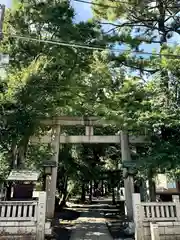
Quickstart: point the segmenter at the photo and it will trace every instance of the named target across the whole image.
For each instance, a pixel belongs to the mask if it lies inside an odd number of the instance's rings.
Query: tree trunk
[[[60,208],[62,208],[66,206],[67,195],[67,191],[63,193],[62,196],[62,197],[60,201]]]
[[[42,179],[43,183],[42,181],[42,191],[46,191],[46,176],[47,175],[43,174]]]
[[[153,179],[149,179],[149,186],[150,200],[151,201],[153,202],[156,201],[156,196],[155,187],[155,183]]]
[[[93,191],[92,181],[90,181],[89,185],[90,183],[89,188],[89,201],[92,202],[92,193],[93,195],[92,189]]]
[[[167,43],[167,31],[165,26],[166,18],[166,14],[165,10],[164,1],[159,1],[158,6],[159,13],[158,24],[160,40],[161,52],[160,50],[160,54],[163,49],[163,45]],[[166,98],[165,99],[165,103],[167,107],[169,104],[169,74],[167,70],[165,69],[161,69],[161,87],[164,92]]]
[[[148,179],[149,185],[149,193],[150,201],[154,201],[152,202],[156,201],[156,191],[155,182],[153,178],[154,176],[152,169],[151,171],[150,169],[148,178],[149,180]]]
[[[60,202],[60,207],[63,208],[66,204],[67,197],[68,195],[67,186],[68,188],[68,177],[65,177],[64,182],[64,188],[63,186],[62,194]]]
[[[17,153],[17,146],[16,141],[13,141],[12,144],[11,148],[10,161],[10,171],[14,169],[16,167]],[[6,196],[7,200],[10,200],[11,198],[11,196],[12,184],[13,186],[12,182],[9,182],[7,186]]]
[[[28,126],[28,127],[27,131],[26,131],[24,136],[22,138],[19,143],[17,155],[17,168],[23,168],[25,163],[25,159],[28,147],[29,140],[32,135],[33,135],[34,131],[34,127],[32,126]]]
[[[118,182],[117,186],[116,190],[117,188],[117,202],[119,202],[121,197],[120,194],[120,182]]]
[[[141,201],[147,201],[147,195],[146,182],[142,180],[141,181],[140,189]]]
[[[25,159],[27,151],[28,144],[30,136],[24,136],[24,137],[20,143],[19,147],[18,148],[17,163],[17,168],[23,168],[25,163]]]
[[[115,205],[116,204],[115,197],[115,192],[113,187],[112,190],[112,204]]]
[[[94,192],[95,194],[98,187],[98,182],[96,181],[94,181]]]
[[[17,163],[17,145],[16,141],[14,141],[12,142],[11,153],[11,163],[10,168],[12,169],[16,167]]]
[[[111,191],[111,185],[108,181],[107,185],[108,183],[107,189],[109,194]]]
[[[85,185],[83,182],[82,186],[81,197],[81,201],[84,203],[86,199],[86,198],[85,194],[86,196]]]
[[[105,182],[105,196],[108,195],[108,184],[109,183]]]
[[[6,194],[6,199],[9,200],[11,199],[11,192],[13,184],[12,182],[9,182],[7,187]]]
[[[104,196],[104,181],[102,179],[101,186],[101,195]]]

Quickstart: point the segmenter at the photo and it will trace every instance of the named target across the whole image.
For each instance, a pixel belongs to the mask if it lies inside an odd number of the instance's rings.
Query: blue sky
[[[90,18],[92,18],[92,12],[89,4],[77,2],[72,2],[72,5],[76,11],[76,15],[75,19],[78,21],[84,21]]]
[[[8,7],[10,7],[11,1],[12,0],[0,0],[0,3],[3,4],[4,4]]]
[[[92,18],[92,12],[89,4],[72,1],[72,5],[74,8],[76,12],[75,20],[78,22],[79,21],[85,21],[91,18]],[[159,48],[157,44],[142,44],[141,46],[145,51],[152,52],[152,50],[156,48],[157,49]],[[4,4],[8,7],[12,6],[11,5],[11,1],[13,0],[0,0],[1,5],[2,4]],[[175,41],[180,42],[180,38],[179,36],[177,37],[178,36],[174,37],[170,40],[171,42]]]
[[[92,17],[92,13],[91,10],[90,5],[83,3],[77,2],[73,2],[72,5],[75,8],[76,12],[76,20],[79,21],[83,21],[88,19]],[[11,5],[12,0],[0,0],[1,5],[2,4],[4,4],[8,7],[12,6]]]

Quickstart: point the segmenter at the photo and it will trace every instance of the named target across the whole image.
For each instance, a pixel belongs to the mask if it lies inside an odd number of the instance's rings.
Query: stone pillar
[[[138,193],[132,195],[134,196],[132,196],[133,202],[133,218],[135,226],[135,240],[143,240],[145,239],[144,236],[143,222],[144,212],[143,212],[144,210],[141,205],[141,203],[140,194],[136,194]]]
[[[45,238],[45,222],[46,216],[45,218],[46,210],[46,192],[39,192],[39,195],[37,209],[37,224],[36,239],[40,240],[44,240]]]
[[[134,187],[133,178],[132,176],[128,176],[124,181],[125,193],[125,198],[126,208],[127,216],[131,219],[133,219],[133,208],[132,199],[132,195],[134,192]],[[131,155],[129,145],[129,140],[127,132],[123,131],[121,131],[121,150],[122,162],[125,161],[131,161]]]
[[[47,218],[51,219],[52,218],[54,217],[55,203],[56,187],[57,181],[57,177],[58,163],[59,157],[60,139],[60,126],[55,126],[53,130],[53,134],[52,145],[54,152],[54,156],[53,154],[52,160],[56,162],[57,164],[57,166],[52,168],[52,174],[48,181],[47,182],[47,210],[46,215],[47,213]]]
[[[151,238],[153,240],[160,240],[160,238],[158,224],[150,222],[150,226]]]
[[[116,190],[117,190],[116,196],[117,202],[120,202],[121,198],[120,188],[121,188],[120,182],[118,182]],[[121,165],[122,165],[120,161],[120,160],[119,158],[117,166],[117,170],[120,170],[121,169]]]
[[[46,190],[47,197],[46,204],[46,217],[49,218],[50,218],[51,213],[50,215],[51,207],[51,189],[50,191],[51,187],[51,177],[53,176],[48,176],[50,175],[46,176],[46,184],[45,182]]]
[[[180,200],[179,195],[172,195],[172,199],[175,204],[176,202],[176,211],[175,209],[176,213],[176,216],[179,222],[180,220]]]

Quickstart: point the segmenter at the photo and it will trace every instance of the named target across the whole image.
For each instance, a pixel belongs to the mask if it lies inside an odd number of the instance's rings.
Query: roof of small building
[[[10,181],[37,181],[40,175],[40,172],[36,171],[26,170],[12,170],[9,175],[7,180]]]

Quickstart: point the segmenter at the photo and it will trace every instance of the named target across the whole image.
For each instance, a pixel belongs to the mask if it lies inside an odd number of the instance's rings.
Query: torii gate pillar
[[[52,168],[52,173],[51,177],[47,180],[46,184],[47,200],[46,217],[50,219],[51,219],[54,217],[55,205],[56,187],[57,183],[57,176],[58,164],[59,156],[60,140],[59,142],[60,136],[60,127],[59,125],[55,125],[53,129],[53,137],[52,146],[54,153],[55,154],[51,157],[53,158],[52,160],[56,162],[56,167]]]
[[[134,185],[133,178],[132,176],[128,176],[124,181],[125,193],[125,199],[127,215],[129,219],[133,219],[133,207],[132,196],[134,192]],[[121,131],[121,150],[122,162],[125,161],[131,161],[131,152],[129,146],[129,140],[128,133],[124,131]],[[126,171],[126,169],[123,170]]]
[[[114,143],[119,144],[121,139],[121,147],[122,161],[131,161],[131,155],[129,145],[129,141],[131,144],[144,143],[148,143],[146,136],[128,136],[127,132],[122,131],[120,135],[104,136],[94,135],[93,130],[93,126],[109,125],[112,122],[103,121],[93,117],[83,118],[85,117],[69,117],[63,116],[65,117],[59,116],[61,117],[57,117],[50,119],[46,119],[40,122],[46,125],[53,126],[54,132],[53,137],[50,133],[45,136],[37,137],[32,137],[31,142],[34,143],[40,143],[47,144],[52,143],[53,148],[55,153],[53,157],[53,161],[54,161],[58,164],[60,144],[66,143],[70,143],[74,144],[79,143]],[[57,167],[52,170],[52,174],[51,178],[47,182],[47,218],[53,218],[54,214],[55,204],[55,200],[57,177]],[[133,177],[129,176],[128,178],[124,180],[125,191],[125,195],[127,214],[131,220],[133,216],[132,199],[132,195],[134,191]],[[86,134],[84,135],[70,136],[60,135],[60,126],[77,126],[75,125],[86,126]]]

